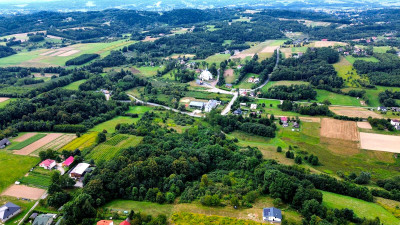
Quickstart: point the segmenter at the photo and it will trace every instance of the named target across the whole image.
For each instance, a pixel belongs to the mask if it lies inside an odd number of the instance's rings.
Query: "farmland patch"
[[[54,140],[63,135],[62,133],[51,133],[46,135],[44,135],[46,136],[36,141],[17,151],[14,151],[14,154],[23,155],[28,155],[45,145],[49,143]],[[36,136],[32,137],[33,138]],[[27,141],[30,139],[26,140]],[[23,141],[22,143],[24,143]]]
[[[0,195],[5,196],[9,196],[19,198],[24,198],[33,200],[37,200],[41,198],[41,197],[46,191],[47,190],[31,187],[23,185],[15,185],[15,184],[11,186]]]
[[[339,139],[344,140],[354,141],[358,141],[359,140],[359,136],[356,124],[356,122],[350,121],[344,121],[326,118],[323,118],[321,122],[321,136],[323,137]]]
[[[344,107],[334,106],[328,108],[336,114],[350,117],[369,118],[367,117],[378,118],[383,118],[383,116],[373,111],[371,111],[365,108],[355,107]]]
[[[400,144],[400,136],[377,134],[360,132],[361,149],[372,150],[390,152],[396,153],[400,153],[399,142]]]

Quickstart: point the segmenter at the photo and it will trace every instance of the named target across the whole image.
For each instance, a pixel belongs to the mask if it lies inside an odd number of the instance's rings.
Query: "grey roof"
[[[0,220],[4,220],[8,218],[11,215],[15,213],[22,208],[10,202],[9,202],[4,205],[0,207]]]
[[[264,208],[263,211],[263,217],[269,217],[271,216],[277,218],[282,219],[282,215],[281,210],[274,207],[270,207],[272,208]]]
[[[42,215],[37,216],[34,221],[33,224],[34,225],[42,225],[42,224],[44,225],[48,223],[50,219],[51,221],[53,218],[53,216],[44,214],[40,214]]]
[[[32,213],[32,215],[28,218],[32,219],[35,219],[38,215],[38,213]]]
[[[2,139],[0,142],[0,146],[7,145],[10,143],[8,139],[6,138]]]
[[[204,107],[204,102],[192,101],[190,102],[190,106],[200,107]]]

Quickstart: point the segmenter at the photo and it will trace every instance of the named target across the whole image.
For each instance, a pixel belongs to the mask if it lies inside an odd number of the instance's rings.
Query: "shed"
[[[1,140],[0,143],[0,149],[2,149],[11,144],[11,142],[6,138],[5,138]]]
[[[282,215],[281,210],[274,207],[270,207],[272,208],[264,208],[263,211],[263,219],[264,221],[275,222],[281,222],[282,218]]]
[[[190,108],[198,109],[202,110],[204,106],[204,102],[195,101],[191,101],[189,105]]]

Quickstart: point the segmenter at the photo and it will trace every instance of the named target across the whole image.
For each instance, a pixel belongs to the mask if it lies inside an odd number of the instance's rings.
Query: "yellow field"
[[[82,135],[81,137],[75,139],[60,149],[60,151],[65,150],[73,151],[76,149],[78,149],[83,150],[84,148],[92,146],[96,141],[98,133],[99,132],[90,132],[90,133]]]

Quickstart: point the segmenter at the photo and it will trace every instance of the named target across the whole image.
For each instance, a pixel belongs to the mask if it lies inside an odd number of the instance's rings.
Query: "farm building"
[[[21,212],[21,207],[18,206],[10,202],[9,202],[4,205],[0,207],[0,220],[4,223],[15,216]]]
[[[257,104],[251,104],[250,107],[250,109],[254,110],[257,109]]]
[[[97,225],[113,225],[113,221],[109,220],[101,220],[97,222]]]
[[[387,108],[383,106],[379,106],[381,107],[378,107],[378,111],[386,112],[387,110]]]
[[[45,169],[50,170],[56,166],[56,162],[55,160],[47,159],[45,160],[39,164],[39,166]]]
[[[61,164],[65,167],[67,167],[71,165],[74,161],[74,157],[72,156],[69,157]]]
[[[273,207],[269,208],[264,208],[263,211],[263,219],[264,221],[273,222],[281,222],[282,218],[282,215],[281,210]]]
[[[210,112],[213,109],[217,107],[220,103],[219,101],[215,100],[209,100],[205,105],[204,111],[206,112]]]
[[[189,105],[190,108],[196,109],[203,110],[204,106],[204,102],[192,101],[191,101]]]
[[[73,178],[80,178],[84,175],[86,171],[90,166],[90,164],[86,163],[79,163],[70,173],[70,177]]]
[[[51,225],[54,219],[54,216],[50,214],[42,214],[37,216],[32,224],[33,225]]]
[[[11,144],[11,142],[6,138],[5,138],[1,140],[0,143],[0,149],[2,149]]]
[[[207,71],[209,70],[207,69],[205,70],[200,74],[199,79],[203,80],[208,81],[213,79],[213,74],[212,76],[211,72]]]

